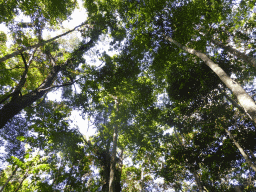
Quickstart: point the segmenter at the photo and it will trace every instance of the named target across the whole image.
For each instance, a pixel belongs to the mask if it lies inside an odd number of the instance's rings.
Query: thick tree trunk
[[[71,30],[68,31],[62,34],[45,41],[43,41],[34,45],[28,47],[22,48],[16,51],[1,58],[0,57],[0,62],[2,62],[6,60],[16,56],[25,51],[42,46],[55,40],[70,33],[74,31],[78,28],[87,24],[89,23],[86,22],[84,23],[83,23],[77,26]]]
[[[211,40],[212,42],[222,48],[226,51],[230,52],[231,53],[237,57],[245,61],[246,62],[247,62],[251,65],[256,68],[256,59],[254,59],[254,58],[247,55],[243,53],[242,53],[235,49],[230,46],[225,45],[222,43],[216,40],[212,39]]]
[[[219,65],[215,63],[204,54],[199,51],[193,50],[195,49],[188,48],[180,44],[176,41],[169,37],[166,37],[167,40],[173,43],[179,47],[187,52],[196,56],[203,60],[207,66],[209,66],[216,75],[218,75],[221,80],[232,92],[237,98],[237,99],[246,112],[250,117],[255,124],[256,124],[256,105],[254,101],[245,91],[238,83],[231,79]]]
[[[67,60],[64,64],[60,65],[54,66],[49,74],[42,84],[36,89],[22,96],[23,95],[16,95],[16,98],[10,101],[3,106],[0,110],[0,129],[4,127],[6,123],[10,120],[16,115],[23,109],[26,107],[30,106],[32,103],[36,101],[42,97],[55,86],[52,86],[52,85],[56,79],[58,74],[61,70],[67,66],[72,64],[76,60],[73,58]],[[90,40],[87,44],[83,45],[81,45],[79,49],[76,50],[76,52],[80,52],[89,50],[93,45],[93,40]]]

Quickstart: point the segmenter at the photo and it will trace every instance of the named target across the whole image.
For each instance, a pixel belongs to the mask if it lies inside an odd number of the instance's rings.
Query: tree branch
[[[0,57],[0,62],[2,62],[6,60],[16,56],[20,54],[20,53],[33,48],[37,48],[53,41],[74,31],[78,28],[87,24],[89,23],[87,22],[83,22],[83,23],[64,33],[56,36],[48,40],[38,43],[34,45],[23,48],[20,49],[16,51],[1,58]]]
[[[33,59],[34,55],[36,51],[36,49],[34,49],[34,50],[28,62],[29,63],[27,63],[25,58],[23,54],[24,53],[20,53],[23,61],[24,63],[25,70],[24,71],[21,77],[20,81],[16,87],[12,95],[13,95],[12,98],[12,100],[16,100],[18,97],[20,93],[21,95],[21,90],[24,85],[26,81],[26,77],[28,72],[28,68]]]
[[[236,146],[242,155],[245,159],[248,165],[255,171],[256,171],[256,167],[253,163],[249,158],[247,154],[245,153],[243,149],[240,145],[235,139],[230,132],[230,130],[229,132],[226,128],[225,130],[229,136]]]
[[[80,79],[70,82],[65,83],[60,85],[56,85],[49,87],[45,89],[41,89],[41,91],[48,91],[52,89],[66,86],[72,85],[79,80]]]
[[[248,63],[252,66],[256,68],[256,59],[254,59],[254,58],[247,55],[235,49],[228,45],[224,45],[224,44],[218,41],[211,38],[211,41],[215,44],[224,49],[224,50],[229,52]]]

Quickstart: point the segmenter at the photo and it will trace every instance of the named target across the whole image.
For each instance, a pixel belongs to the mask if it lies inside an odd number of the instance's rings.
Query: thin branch
[[[56,65],[56,62],[54,58],[49,50],[46,50],[45,53],[49,58],[53,67]]]
[[[29,169],[25,174],[20,182],[18,187],[16,188],[15,192],[19,190],[21,187],[24,181],[28,176],[28,173]]]
[[[250,159],[243,149],[240,145],[235,139],[231,133],[226,128],[225,130],[238,149],[246,161],[249,166],[255,171],[256,171],[256,167],[252,161]]]
[[[6,71],[16,69],[24,69],[24,67],[22,67],[16,66],[18,67],[14,67],[9,69],[0,69],[0,71]]]
[[[22,52],[27,51],[25,50],[30,50],[30,49],[39,47],[51,42],[57,39],[70,33],[74,31],[78,28],[87,24],[89,23],[87,22],[83,22],[83,23],[64,33],[56,36],[48,40],[38,43],[34,45],[22,48],[16,51],[1,58],[0,57],[0,62],[6,61],[6,60],[18,55]]]
[[[246,54],[239,51],[235,49],[228,45],[224,45],[224,44],[218,41],[211,38],[211,41],[215,44],[227,51],[231,53],[241,59],[245,61],[246,62],[247,62],[252,66],[256,68],[256,59],[254,59],[254,58],[247,55]]]
[[[46,91],[50,90],[54,88],[64,87],[67,86],[72,85],[78,81],[79,79],[76,80],[71,82],[69,82],[59,85],[55,85],[44,89],[40,89],[40,91]]]

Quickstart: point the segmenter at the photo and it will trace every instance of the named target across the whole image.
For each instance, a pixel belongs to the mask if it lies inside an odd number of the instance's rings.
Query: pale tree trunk
[[[249,63],[251,65],[256,68],[256,59],[254,59],[254,58],[247,55],[246,54],[239,51],[231,47],[232,46],[225,45],[222,43],[216,40],[212,39],[211,40],[212,42],[222,48],[226,51],[230,52],[231,53],[240,59],[244,60],[244,61]]]
[[[110,165],[110,169],[109,186],[109,192],[115,192],[115,184],[114,180],[115,176],[116,158],[117,145],[118,133],[118,128],[117,123],[114,127],[113,140],[113,146],[111,156]],[[117,97],[115,97],[116,112],[117,111],[118,113],[118,104]]]
[[[143,182],[144,178],[144,167],[143,169],[144,163],[144,159],[141,166],[141,172],[140,185],[140,192],[143,192],[144,190],[144,180]]]
[[[225,130],[231,139],[239,150],[242,155],[246,161],[250,168],[251,167],[256,173],[256,167],[252,161],[250,160],[249,156],[248,156],[240,145],[235,139],[230,132],[230,130],[229,132],[226,128]]]
[[[0,57],[0,62],[2,62],[13,57],[17,56],[21,53],[28,50],[42,46],[55,40],[70,33],[74,31],[78,28],[87,24],[89,23],[85,22],[77,26],[71,30],[68,31],[52,38],[48,40],[44,41],[41,42],[34,45],[22,48],[21,48],[18,50],[1,58]]]
[[[144,180],[143,182],[144,176],[144,170],[142,166],[141,171],[141,179],[140,184],[141,190],[139,191],[143,192],[144,188]]]
[[[16,172],[19,167],[17,166],[12,173],[12,174],[7,180],[0,191],[1,192],[3,192],[4,189],[11,179],[12,179]]]
[[[221,80],[232,92],[237,98],[237,99],[247,114],[256,125],[256,105],[254,101],[238,83],[231,79],[219,65],[215,63],[204,54],[199,51],[186,47],[169,37],[166,37],[167,40],[173,43],[182,49],[189,53],[198,57],[204,61],[206,65],[210,67],[215,74],[218,75]]]

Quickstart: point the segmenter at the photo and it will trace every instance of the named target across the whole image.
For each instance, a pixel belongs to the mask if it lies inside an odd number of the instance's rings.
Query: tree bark
[[[77,26],[71,30],[68,31],[60,35],[54,37],[48,40],[44,41],[41,42],[31,46],[25,47],[13,52],[13,53],[7,55],[1,58],[0,57],[0,62],[6,61],[7,60],[18,55],[23,52],[27,50],[29,50],[33,48],[37,48],[53,41],[74,31],[78,28],[87,24],[89,23],[85,22]]]
[[[117,126],[114,127],[113,142],[113,147],[111,155],[110,170],[109,186],[109,192],[115,192],[114,187],[115,185],[114,180],[115,174],[114,176],[115,170],[116,160],[115,162],[116,157],[117,141],[117,136],[118,132],[117,130]]]
[[[255,124],[256,122],[256,105],[254,101],[238,83],[231,79],[219,65],[215,63],[204,54],[191,48],[186,47],[169,37],[166,37],[167,40],[173,43],[182,49],[189,53],[198,57],[204,61],[206,65],[210,67],[215,74],[218,75],[221,80],[232,92],[237,98],[237,99],[246,112],[250,117],[253,121]]]
[[[140,192],[143,192],[144,188],[144,180],[143,182],[144,178],[144,170],[142,166],[141,168],[141,172],[140,185]]]
[[[256,68],[256,59],[254,59],[254,58],[247,55],[231,47],[232,46],[225,45],[222,43],[216,40],[212,39],[211,40],[212,42],[222,48],[226,51],[230,52],[231,53],[237,57],[245,61],[246,62],[247,62],[251,65]]]
[[[115,174],[116,160],[117,143],[118,133],[118,126],[116,125],[114,126],[113,141],[113,147],[111,155],[110,169],[109,186],[109,192],[115,192],[115,181],[114,183],[115,178]],[[118,102],[116,97],[115,96],[116,108],[117,113],[118,111]]]
[[[11,99],[11,101],[3,106],[0,110],[0,129],[4,127],[7,122],[11,119],[23,109],[26,107],[30,106],[31,104],[39,99],[45,95],[51,89],[55,87],[56,86],[52,86],[52,85],[56,79],[59,72],[65,68],[66,66],[71,65],[74,61],[75,63],[75,58],[69,58],[64,64],[60,65],[54,66],[49,74],[42,84],[36,89],[22,96],[23,95],[17,95],[15,99]],[[82,44],[78,50],[77,48],[77,52],[90,50],[89,49],[94,45],[93,40],[90,40],[87,44],[83,45]]]

